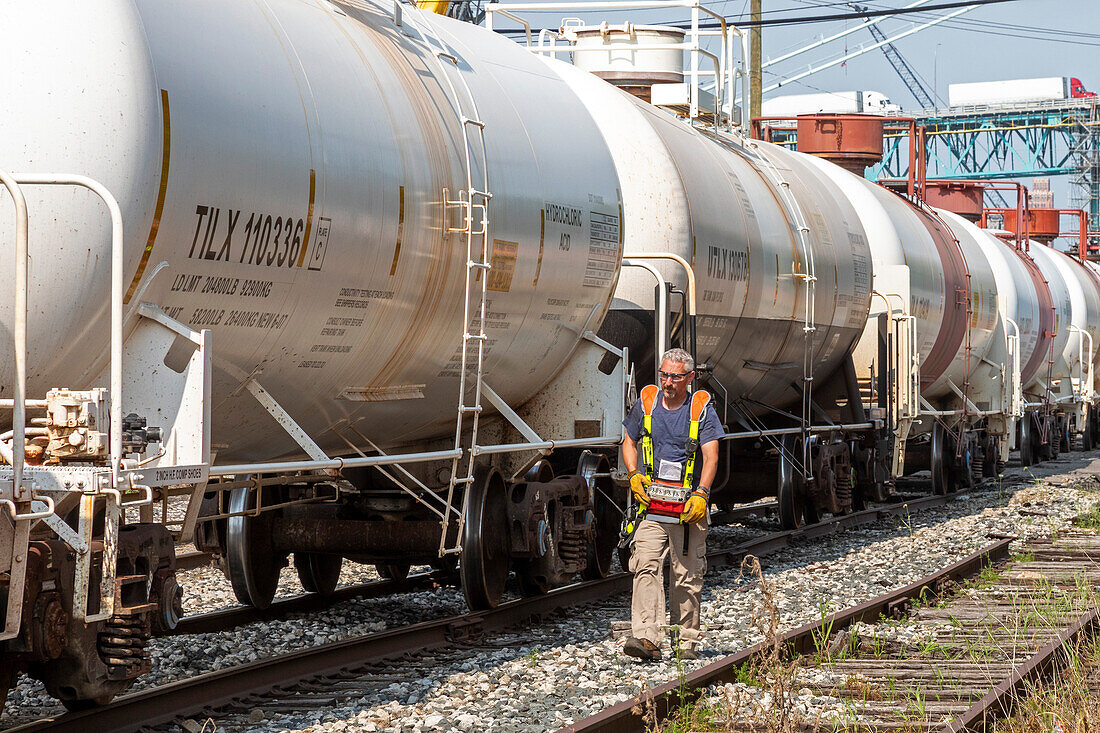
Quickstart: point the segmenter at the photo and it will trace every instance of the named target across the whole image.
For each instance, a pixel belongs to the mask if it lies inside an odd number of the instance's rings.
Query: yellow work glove
[[[640,471],[636,470],[630,474],[629,478],[631,491],[636,501],[644,507],[648,507],[650,500],[646,490],[651,483],[650,479]]]
[[[703,520],[706,515],[708,506],[708,498],[703,493],[696,491],[691,494],[685,505],[685,509],[681,516],[681,521],[690,524],[694,524]]]

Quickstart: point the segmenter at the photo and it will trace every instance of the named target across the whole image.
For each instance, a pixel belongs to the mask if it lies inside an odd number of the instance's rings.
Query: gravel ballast
[[[644,665],[620,654],[621,638],[610,637],[611,622],[629,619],[629,596],[624,594],[559,616],[530,630],[490,637],[479,647],[443,650],[393,663],[355,689],[343,688],[334,704],[285,712],[262,708],[213,720],[219,730],[307,731],[440,730],[544,731],[556,729],[637,694],[643,687],[654,686],[760,640],[752,615],[760,601],[759,584],[731,569],[711,569],[706,578],[703,603],[704,645],[702,660],[678,663],[667,656],[662,662]],[[1032,469],[1010,469],[1003,481],[991,481],[944,507],[800,544],[763,559],[764,572],[775,588],[781,631],[799,625],[917,580],[989,543],[990,533],[1032,538],[1061,528],[1100,497],[1091,493],[1100,470],[1100,452],[1070,454]],[[246,626],[229,632],[153,640],[154,672],[135,685],[137,689],[295,649],[464,611],[461,590],[442,588],[381,599],[348,602],[317,614]],[[231,588],[219,571],[209,568],[180,573],[189,614],[234,604]],[[9,696],[0,726],[61,711],[36,682],[23,677]],[[710,547],[736,543],[773,525],[769,520],[750,520],[748,525],[712,529]],[[346,564],[341,583],[377,578],[372,567]],[[279,594],[300,592],[293,568],[285,570]]]

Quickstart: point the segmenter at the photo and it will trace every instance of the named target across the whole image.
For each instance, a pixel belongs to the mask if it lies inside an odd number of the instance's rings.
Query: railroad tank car
[[[21,606],[47,608],[64,640],[43,646],[44,617],[19,612],[0,638],[0,670],[29,669],[71,708],[107,700],[144,670],[148,630],[165,631],[181,609],[172,542],[192,539],[221,558],[240,601],[265,606],[290,556],[307,591],[332,592],[344,558],[375,564],[391,578],[427,561],[458,572],[471,607],[498,604],[512,569],[524,594],[608,572],[627,495],[614,448],[631,394],[671,343],[692,349],[728,429],[717,502],[777,494],[786,526],[887,496],[895,474],[930,464],[938,491],[969,477],[982,436],[996,436],[999,456],[1012,429],[1004,389],[1011,319],[1031,395],[1052,352],[1060,400],[1075,401],[1088,355],[1067,325],[1097,334],[1100,304],[1090,272],[1049,252],[1016,253],[967,223],[880,188],[827,162],[722,129],[703,130],[561,61],[546,59],[482,29],[379,0],[159,3],[121,0],[99,6],[0,6],[0,22],[20,32],[3,53],[0,168],[18,173],[72,170],[101,182],[118,199],[125,235],[119,260],[101,204],[83,193],[25,184],[32,221],[27,391],[18,391],[20,367],[0,362],[1,408],[45,412],[30,423],[31,446],[2,440],[0,478],[15,477],[26,452],[27,481],[0,483],[15,525],[0,524],[0,576],[31,578]],[[14,283],[0,288],[0,325],[18,333]],[[169,520],[167,500],[187,496],[186,518]],[[95,645],[103,631],[128,651],[113,655]],[[3,250],[0,266],[20,272],[11,250]],[[13,238],[10,221],[0,219],[0,242]],[[128,365],[115,380],[119,340]],[[655,306],[654,282],[674,305]]]
[[[1032,243],[1029,250],[1050,285],[1055,307],[1055,335],[1046,372],[1041,370],[1026,388],[1037,400],[1051,405],[1044,405],[1040,412],[1054,412],[1049,425],[1039,422],[1027,440],[1029,444],[1025,450],[1023,435],[1020,439],[1024,462],[1033,461],[1038,453],[1048,457],[1070,448],[1070,442],[1085,431],[1088,414],[1087,406],[1094,398],[1094,366],[1098,319],[1100,315],[1100,289],[1090,269],[1070,256],[1039,243]]]
[[[127,459],[110,458],[115,485],[128,489],[171,460],[188,436],[174,425],[133,478],[151,426],[195,410],[202,454],[189,469],[166,469],[164,483],[186,475],[204,479],[216,453],[220,463],[281,456],[379,455],[395,446],[435,447],[455,432],[455,414],[525,404],[584,360],[579,352],[611,353],[584,339],[599,327],[616,285],[623,233],[618,172],[584,105],[540,60],[501,36],[388,4],[311,2],[168,4],[138,1],[93,7],[75,2],[47,13],[30,4],[5,4],[0,21],[24,40],[5,49],[2,167],[16,172],[79,171],[114,192],[122,213],[127,356],[140,349],[152,323],[168,324],[166,352],[143,354],[150,371],[128,373],[121,407],[92,392],[112,345],[112,229],[100,203],[86,193],[24,185],[32,221],[27,395],[47,394],[41,440],[48,464],[108,459],[87,437],[108,423],[105,405],[127,415]],[[516,553],[539,591],[550,578],[585,571],[606,574],[618,527],[607,479],[598,457],[574,454],[564,480],[511,491],[511,519],[501,516],[505,482],[499,468],[472,464],[464,484],[455,459],[381,472],[366,467],[330,477],[307,468],[299,479],[242,470],[195,493],[175,539],[187,539],[198,525],[198,544],[224,556],[237,597],[260,607],[269,603],[289,553],[306,588],[331,593],[343,556],[380,564],[383,573],[402,575],[410,562],[454,559],[461,544],[481,550],[465,553],[462,570],[472,605],[495,605]],[[131,683],[144,661],[118,665],[82,650],[122,612],[112,582],[149,581],[132,613],[169,625],[180,610],[169,537],[160,532],[144,576],[86,559],[54,571],[92,579],[58,602],[70,639],[56,654],[11,646],[4,660],[33,662],[51,693],[73,707],[108,698]],[[553,417],[589,438],[620,429],[622,364],[602,392],[581,392]],[[44,467],[81,528],[103,515],[120,556],[144,552],[118,498],[74,509],[72,476]],[[144,388],[196,361],[207,358],[210,371],[182,379],[202,382],[187,409],[161,412],[174,395],[139,404]],[[32,522],[32,499],[50,499],[40,481],[26,492],[19,526]],[[464,359],[473,355],[478,388],[459,395]],[[6,332],[16,324],[11,288],[5,287],[0,313]],[[484,425],[481,446],[508,437],[499,425]],[[153,485],[148,490],[138,526],[151,526]],[[0,384],[17,381],[11,362],[0,363]],[[15,270],[12,248],[4,248],[0,266]],[[0,241],[12,240],[12,223],[0,223]],[[599,532],[600,557],[586,559]],[[52,567],[44,544],[42,576]],[[532,477],[549,479],[543,464]]]
[[[955,415],[965,398],[976,412],[1001,412],[1004,398],[999,364],[1004,363],[1004,320],[998,302],[1012,284],[997,276],[1001,264],[991,237],[961,219],[926,206],[921,207],[826,160],[814,159],[817,165],[853,204],[868,231],[877,296],[872,313],[873,318],[900,308],[913,323],[916,360],[920,363],[919,397],[932,407],[923,411],[932,419],[915,420],[899,437],[906,445],[904,465],[907,472],[931,468],[937,491],[970,479],[972,469],[970,455],[986,448],[976,445],[954,452],[950,430],[960,419]],[[862,375],[872,374],[879,359],[879,328],[871,323],[856,353],[856,371]],[[953,453],[960,461],[947,460]]]
[[[697,360],[707,365],[736,414],[757,416],[770,406],[785,407],[798,400],[803,370],[808,292],[805,276],[817,276],[808,318],[815,330],[809,358],[819,379],[836,374],[863,329],[870,303],[870,258],[866,235],[853,208],[833,192],[805,156],[792,155],[778,147],[730,138],[709,139],[625,92],[610,93],[605,82],[558,62],[552,63],[585,102],[607,140],[623,184],[623,213],[629,223],[624,247],[628,253],[670,252],[694,264],[697,299]],[[602,333],[614,341],[626,343],[639,358],[652,351],[653,279],[648,273],[624,270]],[[658,263],[665,280],[684,288],[684,274],[674,263]],[[779,188],[790,192],[786,198],[773,193]]]
[[[457,392],[455,350],[462,331],[465,243],[455,229],[461,213],[439,202],[466,189],[462,125],[453,111],[449,84],[418,29],[399,25],[382,7],[287,1],[268,3],[110,3],[102,12],[74,2],[61,22],[24,3],[5,8],[5,27],[22,27],[35,52],[11,52],[4,96],[35,114],[7,114],[0,157],[12,171],[78,169],[115,191],[126,217],[125,271],[132,292],[194,328],[210,328],[216,341],[214,437],[221,459],[270,458],[298,449],[253,398],[237,388],[252,373],[325,451],[347,448],[328,428],[340,420],[387,427],[365,432],[379,445],[390,446],[448,432],[451,420],[438,406]],[[463,24],[448,24],[449,38],[469,64],[451,73],[468,86],[488,132],[472,157],[474,181],[486,171],[493,186],[490,256],[499,264],[491,277],[485,371],[508,404],[522,404],[549,382],[578,346],[580,323],[600,321],[614,291],[620,236],[616,169],[583,104],[533,56],[506,39]],[[56,223],[38,223],[34,238],[57,256],[35,256],[31,286],[31,392],[87,381],[87,363],[70,355],[107,351],[107,311],[86,306],[109,300],[110,231],[93,198],[30,188],[32,210],[56,212]],[[11,323],[12,299],[0,297],[0,320]],[[0,363],[0,382],[12,381],[12,364]],[[6,248],[0,264],[10,271],[13,252]],[[80,298],[55,299],[57,291],[82,294]],[[573,247],[559,246],[560,236],[571,236]],[[586,161],[577,167],[564,152]],[[87,59],[73,70],[68,59]]]

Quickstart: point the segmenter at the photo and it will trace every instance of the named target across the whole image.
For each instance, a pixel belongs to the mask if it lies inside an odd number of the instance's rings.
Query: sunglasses
[[[679,382],[689,377],[694,372],[678,373],[672,373],[663,371],[659,371],[659,375],[661,379],[667,379],[673,382]]]

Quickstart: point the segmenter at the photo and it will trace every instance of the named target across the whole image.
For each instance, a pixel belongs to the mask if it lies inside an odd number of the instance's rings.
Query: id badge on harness
[[[683,478],[684,468],[682,463],[662,460],[658,467],[657,476],[648,488],[647,492],[651,500],[647,513],[647,517],[656,521],[666,523],[679,523],[689,492],[689,488],[683,485]]]

